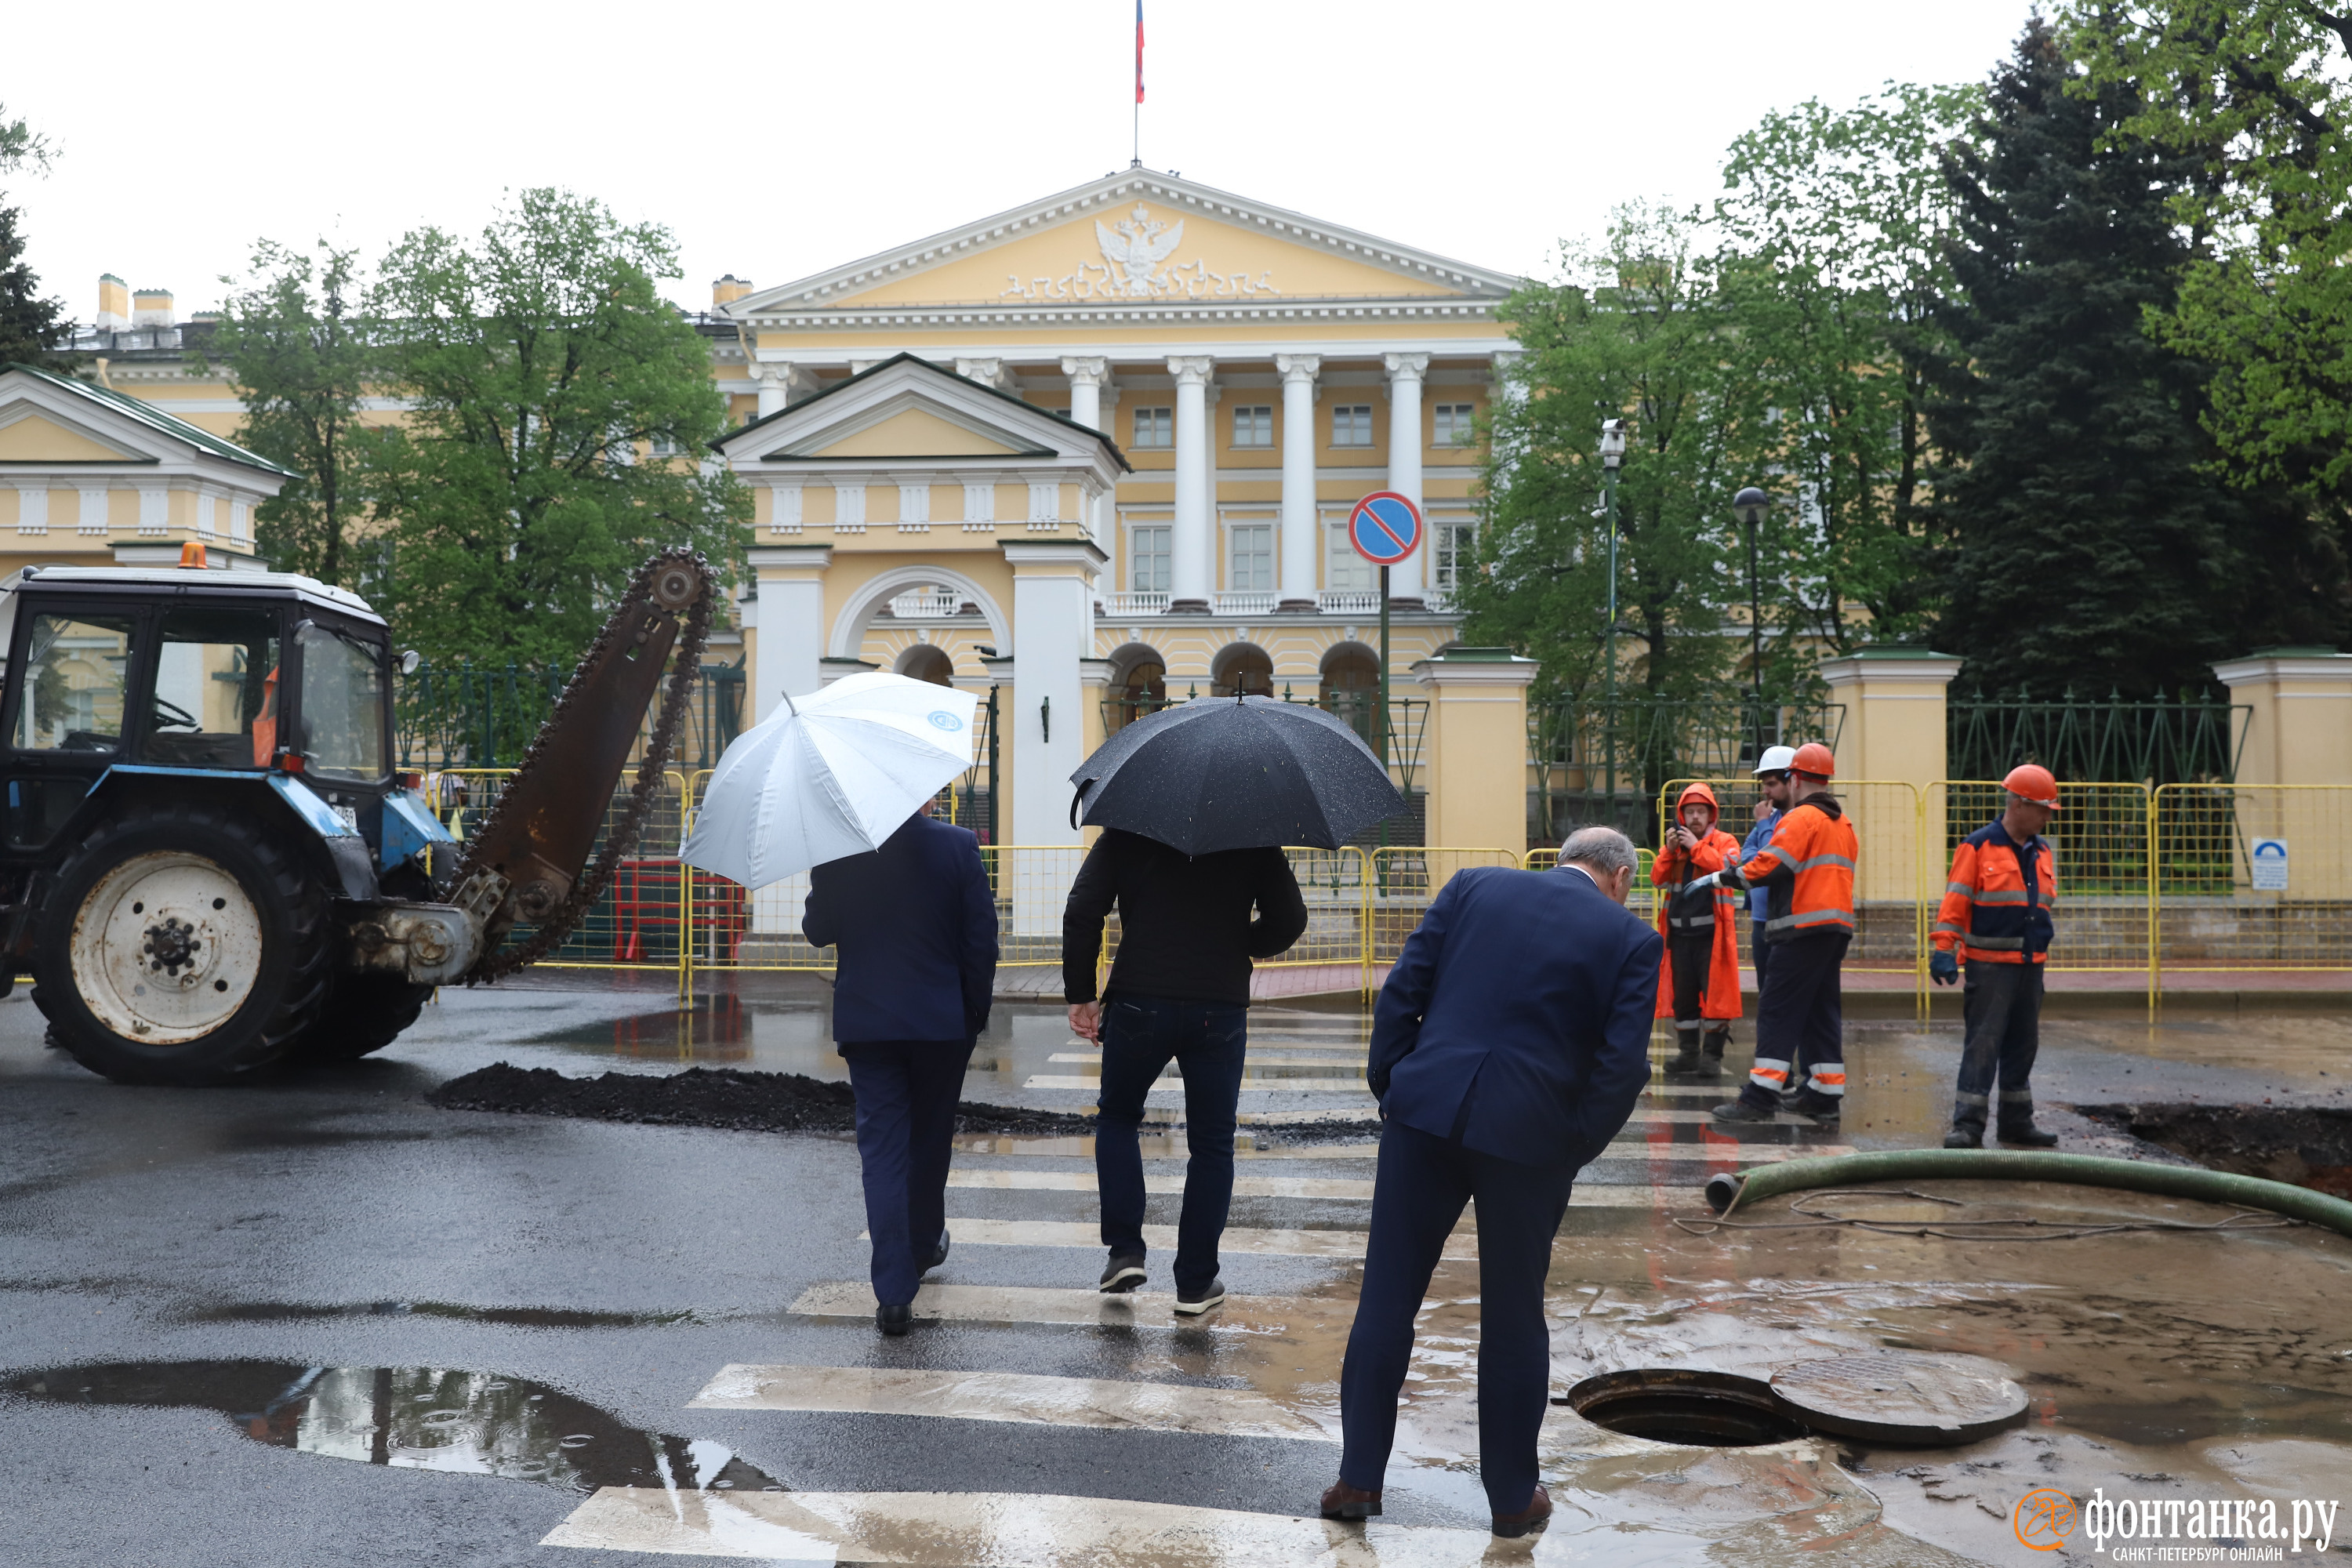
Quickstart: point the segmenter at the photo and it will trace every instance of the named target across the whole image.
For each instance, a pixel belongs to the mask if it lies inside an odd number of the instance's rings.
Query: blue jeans
[[[1246,1047],[1246,1006],[1142,996],[1106,999],[1102,1013],[1103,1072],[1096,1142],[1102,1241],[1114,1256],[1146,1256],[1142,1232],[1147,1195],[1138,1135],[1148,1092],[1171,1058],[1177,1065],[1184,1085],[1188,1163],[1173,1278],[1180,1292],[1199,1292],[1219,1277],[1218,1247],[1229,1211],[1234,1174],[1234,1150],[1237,1100]]]
[[[855,1100],[856,1136],[871,1249],[870,1277],[878,1304],[895,1306],[912,1303],[926,1263],[945,1233],[944,1186],[949,1170],[955,1110],[976,1040],[851,1042],[838,1047],[849,1068]]]
[[[1545,1285],[1555,1239],[1578,1170],[1573,1166],[1529,1166],[1486,1155],[1391,1120],[1382,1128],[1363,1279],[1342,1370],[1342,1480],[1362,1490],[1381,1490],[1420,1310],[1444,1246],[1467,1204],[1475,1197],[1478,1250],[1480,1335],[1476,1366],[1482,1478],[1494,1514],[1517,1513],[1530,1505],[1538,1476],[1538,1441],[1548,1402],[1551,1371],[1549,1330],[1545,1318]]]

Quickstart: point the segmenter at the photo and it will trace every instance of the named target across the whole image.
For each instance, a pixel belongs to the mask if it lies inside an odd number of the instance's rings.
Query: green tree
[[[1948,317],[1958,353],[1930,421],[1949,461],[1937,483],[1957,544],[1937,642],[1969,659],[1962,679],[1990,689],[2141,695],[2209,684],[2209,663],[2262,642],[2294,640],[2341,615],[2342,561],[2323,531],[2280,492],[2231,490],[2206,469],[2213,450],[2201,427],[2207,368],[2154,341],[2145,322],[2170,310],[2189,250],[2166,202],[2194,172],[2183,158],[2128,132],[2141,96],[2118,78],[2086,84],[2047,25],[2034,18],[1992,83],[1980,148],[1960,147],[1947,164],[1961,208],[1960,240],[1950,255],[1960,303]]]
[[[651,551],[672,543],[699,547],[725,570],[739,558],[750,497],[724,467],[703,461],[727,419],[702,339],[656,291],[656,279],[679,276],[672,237],[656,225],[624,226],[599,202],[551,189],[524,190],[471,244],[435,227],[412,231],[386,255],[370,294],[385,385],[412,409],[405,426],[386,434],[377,491],[396,549],[387,587],[407,638],[433,658],[565,665],[577,659],[634,570]]]
[[[62,373],[70,371],[77,360],[68,351],[72,324],[61,301],[41,297],[37,277],[25,262],[28,241],[19,231],[20,209],[0,204],[0,363],[23,363]],[[34,132],[23,117],[9,119],[0,105],[0,176],[26,170],[46,174],[55,152],[46,138]]]
[[[1775,566],[1769,602],[1790,628],[1836,650],[1915,632],[1931,601],[1931,578],[1920,569],[1933,541],[1924,487],[1928,454],[1925,420],[1926,380],[1941,343],[1937,319],[1951,285],[1944,250],[1957,211],[1937,161],[1982,108],[1978,88],[1893,85],[1851,110],[1834,110],[1814,100],[1770,116],[1731,145],[1716,216],[1726,243],[1720,270],[1723,314],[1731,321],[1742,433],[1734,446],[1771,468],[1753,479],[1785,494],[1765,536]],[[1786,690],[1799,679],[1795,639],[1785,639],[1774,684]]]
[[[2196,240],[2176,295],[2159,307],[2159,334],[2172,346],[2213,366],[2209,421],[2231,469],[2243,483],[2284,479],[2340,504],[2352,500],[2352,271],[2344,262],[2352,250],[2352,14],[2312,0],[2071,0],[2062,13],[2072,51],[2088,66],[2083,91],[2126,91],[2132,102],[2108,135],[2151,140],[2182,161],[2185,174],[2169,190],[2173,214]]]
[[[1596,445],[1603,420],[1626,419],[1630,443],[1618,487],[1621,687],[1652,699],[1689,697],[1714,687],[1723,674],[1722,639],[1712,635],[1731,581],[1726,563],[1729,497],[1740,479],[1726,460],[1725,332],[1709,258],[1698,248],[1696,216],[1659,206],[1622,207],[1600,244],[1564,251],[1562,281],[1523,287],[1501,311],[1525,352],[1511,374],[1520,395],[1497,402],[1485,479],[1488,515],[1460,590],[1468,639],[1509,645],[1543,662],[1538,696],[1598,697],[1606,680],[1609,539]]]
[[[361,400],[371,374],[373,348],[369,326],[347,313],[355,280],[355,253],[320,242],[315,257],[264,240],[253,251],[250,285],[227,295],[219,326],[191,356],[198,364],[225,363],[247,409],[238,439],[253,450],[303,475],[257,510],[257,543],[280,567],[339,584],[350,578],[354,530],[367,512],[373,466],[383,438],[360,420]]]

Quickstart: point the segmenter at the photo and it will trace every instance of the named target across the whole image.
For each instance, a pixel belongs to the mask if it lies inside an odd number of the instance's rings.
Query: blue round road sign
[[[1422,514],[1413,501],[1398,492],[1381,491],[1370,493],[1357,503],[1349,519],[1349,539],[1359,554],[1370,563],[1383,566],[1394,565],[1410,556],[1421,542],[1423,528]]]

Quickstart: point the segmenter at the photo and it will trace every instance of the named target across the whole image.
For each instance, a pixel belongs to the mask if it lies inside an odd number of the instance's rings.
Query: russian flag
[[[1139,105],[1145,100],[1145,89],[1143,66],[1144,46],[1144,23],[1142,0],[1138,0],[1136,16],[1136,63],[1135,100]]]

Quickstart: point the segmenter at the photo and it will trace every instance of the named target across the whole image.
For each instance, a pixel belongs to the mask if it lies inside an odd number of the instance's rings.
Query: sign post
[[[1390,567],[1410,557],[1422,542],[1425,524],[1417,503],[1399,492],[1381,490],[1368,494],[1356,504],[1348,521],[1349,541],[1360,556],[1379,567],[1380,634],[1379,677],[1373,728],[1373,748],[1384,769],[1390,765],[1389,728],[1391,653],[1390,648]]]

